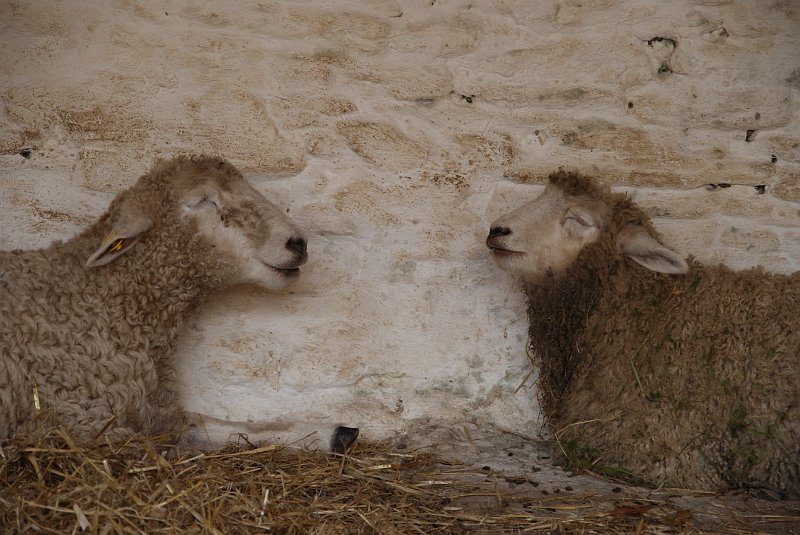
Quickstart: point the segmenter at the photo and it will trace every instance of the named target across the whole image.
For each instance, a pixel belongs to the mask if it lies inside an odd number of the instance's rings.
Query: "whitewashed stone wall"
[[[146,1],[92,2],[43,0],[0,2],[0,242],[3,248],[33,248],[70,235],[97,218],[117,190],[135,181],[156,159],[181,152],[209,152],[226,156],[309,232],[311,260],[298,285],[278,295],[246,287],[217,297],[186,331],[179,357],[186,406],[225,421],[339,421],[360,426],[367,437],[379,438],[426,425],[491,425],[523,434],[536,434],[541,424],[527,357],[525,307],[519,283],[493,266],[482,243],[491,219],[537,195],[545,174],[562,165],[596,175],[629,192],[652,213],[668,241],[683,253],[741,268],[761,264],[776,271],[800,270],[800,4],[792,1],[504,0],[334,0],[234,2]]]

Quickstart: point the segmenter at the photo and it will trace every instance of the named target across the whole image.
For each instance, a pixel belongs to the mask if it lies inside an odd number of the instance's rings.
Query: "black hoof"
[[[345,426],[338,426],[334,431],[331,441],[330,448],[333,453],[343,454],[356,440],[359,434],[359,429]]]

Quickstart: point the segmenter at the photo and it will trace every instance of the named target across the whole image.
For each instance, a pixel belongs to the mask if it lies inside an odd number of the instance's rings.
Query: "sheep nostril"
[[[489,239],[497,237],[510,235],[512,233],[510,228],[506,227],[494,227],[490,229],[488,237]]]
[[[300,237],[294,237],[289,239],[286,243],[286,247],[291,250],[302,255],[307,255],[307,243],[305,239]]]

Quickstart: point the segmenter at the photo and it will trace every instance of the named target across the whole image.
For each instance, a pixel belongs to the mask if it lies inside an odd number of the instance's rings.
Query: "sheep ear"
[[[87,259],[86,268],[92,268],[104,265],[109,263],[128,251],[137,243],[145,231],[149,229],[152,223],[150,218],[138,212],[124,214],[112,225],[112,229],[92,255]]]
[[[653,271],[668,274],[682,274],[688,272],[688,264],[679,254],[661,244],[642,225],[628,225],[621,232],[618,239],[618,244],[622,252],[639,264]]]

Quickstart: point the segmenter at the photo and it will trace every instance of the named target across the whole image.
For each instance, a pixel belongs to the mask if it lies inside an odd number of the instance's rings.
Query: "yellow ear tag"
[[[123,243],[124,243],[124,239],[120,239],[115,242],[114,242],[112,246],[107,249],[107,253],[112,253],[117,252],[122,249]]]

